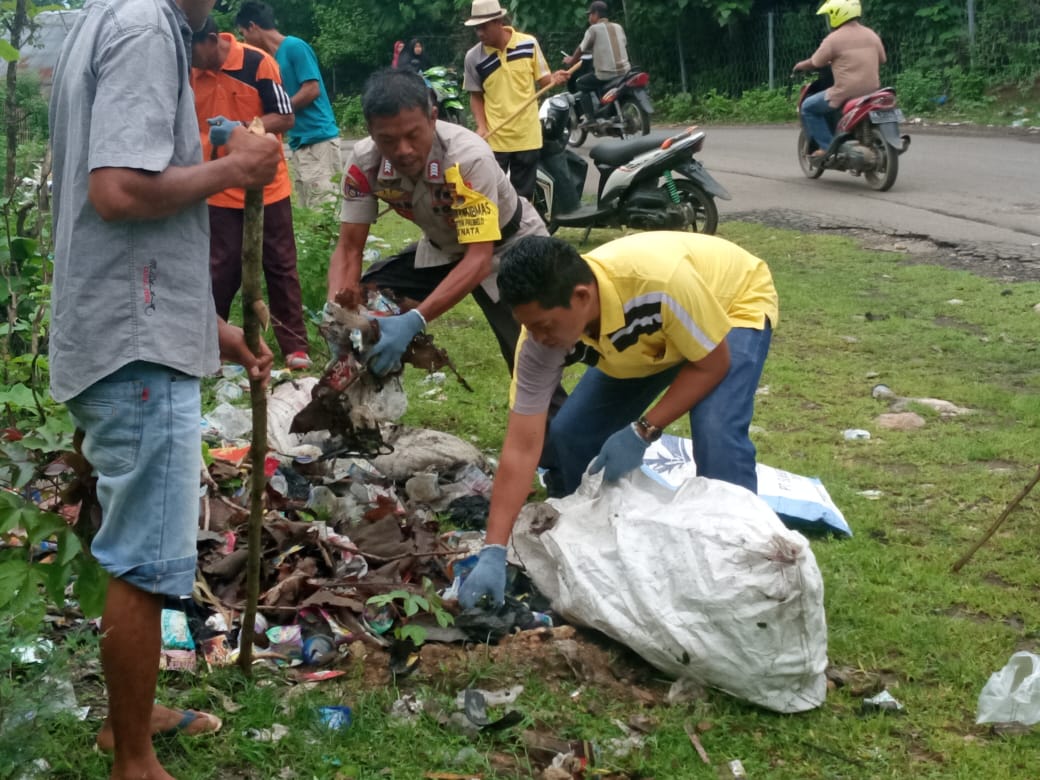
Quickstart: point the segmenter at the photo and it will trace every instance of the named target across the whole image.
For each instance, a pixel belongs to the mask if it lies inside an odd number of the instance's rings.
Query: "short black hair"
[[[608,4],[602,0],[596,0],[590,4],[587,10],[587,14],[595,13],[599,16],[604,17],[608,15]]]
[[[193,33],[192,38],[192,45],[203,43],[211,36],[218,34],[218,29],[212,16],[208,16],[201,28]]]
[[[364,84],[361,101],[363,114],[367,123],[374,117],[394,117],[406,109],[421,108],[427,117],[433,115],[428,88],[423,78],[417,73],[405,70],[387,68],[372,73]]]
[[[235,17],[235,26],[241,28],[247,28],[253,23],[263,30],[270,30],[275,29],[274,13],[272,8],[266,3],[255,0],[247,0],[241,7]]]
[[[576,285],[594,283],[595,277],[589,265],[571,245],[561,240],[545,236],[528,236],[520,239],[504,253],[499,267],[498,284],[501,298],[510,308],[534,302],[544,309],[550,309],[558,307],[568,308]]]

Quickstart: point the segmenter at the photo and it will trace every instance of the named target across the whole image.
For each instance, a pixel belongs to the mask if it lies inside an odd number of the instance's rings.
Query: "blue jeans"
[[[721,383],[689,411],[695,461],[698,475],[739,485],[757,493],[756,450],[748,435],[753,412],[755,395],[771,340],[771,327],[767,321],[765,329],[733,328],[726,337],[730,353],[730,369]],[[610,435],[638,418],[673,381],[683,364],[646,377],[627,379],[612,378],[593,366],[588,369],[551,423],[547,451],[549,470],[547,481],[552,495],[568,495],[576,490],[587,467]]]
[[[829,123],[830,118],[836,110],[829,105],[825,90],[814,94],[804,100],[801,106],[801,115],[806,132],[819,147],[824,150],[828,149],[834,136]]]
[[[91,551],[106,572],[145,592],[177,596],[190,595],[194,581],[201,467],[200,384],[199,379],[153,363],[132,361],[66,403],[76,425],[86,432],[81,449],[97,474],[97,492],[102,514],[101,526],[92,543]]]

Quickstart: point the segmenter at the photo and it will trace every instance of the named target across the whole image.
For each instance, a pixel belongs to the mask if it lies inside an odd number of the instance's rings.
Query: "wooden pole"
[[[498,125],[487,133],[484,139],[488,139],[493,135],[503,128],[508,125],[528,107],[533,102],[546,92],[557,85],[551,83],[541,88],[529,98],[510,115]],[[580,66],[581,62],[579,57],[579,61],[570,67],[566,72],[568,76],[573,74]]]
[[[250,379],[250,396],[252,412],[252,438],[250,450],[250,508],[248,530],[248,551],[246,575],[246,604],[242,619],[239,666],[247,676],[251,674],[254,631],[259,592],[261,553],[261,535],[264,510],[263,501],[266,484],[265,461],[267,446],[267,413],[266,392],[261,380]],[[259,355],[262,332],[268,326],[269,316],[262,295],[261,281],[262,277],[263,225],[264,208],[262,188],[246,190],[243,220],[242,271],[243,328],[247,345],[254,354]],[[255,118],[248,129],[255,134],[264,135],[263,123]]]
[[[979,541],[974,544],[952,567],[952,572],[957,573],[995,532],[1015,508],[1040,481],[1040,465],[1036,474],[1032,479],[1015,497]]]

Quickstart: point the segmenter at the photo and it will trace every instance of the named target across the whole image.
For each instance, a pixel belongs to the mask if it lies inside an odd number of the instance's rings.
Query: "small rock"
[[[949,300],[945,302],[950,305],[961,305],[965,302],[963,300],[955,298]]]
[[[879,372],[874,371],[870,371],[865,374],[865,378],[870,379],[878,378],[880,376]]]
[[[1037,303],[1037,304],[1033,306],[1033,311],[1038,314],[1040,314],[1040,303]]]
[[[883,492],[879,490],[873,489],[867,489],[869,490],[858,491],[858,495],[859,495],[869,500],[879,500],[883,496]]]
[[[926,424],[925,419],[919,414],[912,412],[900,412],[898,413],[887,413],[879,415],[876,419],[875,422],[878,427],[886,430],[907,431],[923,428]]]
[[[851,336],[846,335],[841,337],[841,340],[849,344],[855,344],[859,342],[859,340],[857,337]]]
[[[848,441],[859,440],[869,440],[871,437],[869,431],[861,429],[845,429],[843,432],[844,439]]]

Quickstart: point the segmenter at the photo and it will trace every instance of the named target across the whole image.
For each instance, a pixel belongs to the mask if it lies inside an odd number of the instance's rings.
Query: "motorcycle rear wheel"
[[[650,117],[634,99],[625,99],[619,106],[619,111],[622,123],[621,138],[626,139],[649,134],[650,130]]]
[[[814,179],[819,178],[825,169],[820,165],[815,166],[811,165],[809,155],[817,148],[815,142],[811,141],[803,128],[799,134],[798,143],[798,157],[800,166],[804,174],[807,178]]]
[[[875,127],[871,127],[869,133],[870,145],[878,157],[878,165],[873,171],[864,171],[864,177],[873,190],[885,192],[894,185],[898,172],[898,153],[887,143],[879,130]]]
[[[687,179],[675,178],[674,183],[679,193],[680,202],[692,204],[694,211],[694,219],[682,228],[688,231],[710,235],[715,234],[718,224],[718,213],[714,198],[703,189],[699,184]],[[667,185],[662,185],[661,189],[670,200]]]
[[[587,138],[588,130],[580,127],[580,119],[575,108],[572,105],[568,117],[568,145],[574,147],[581,147]]]

